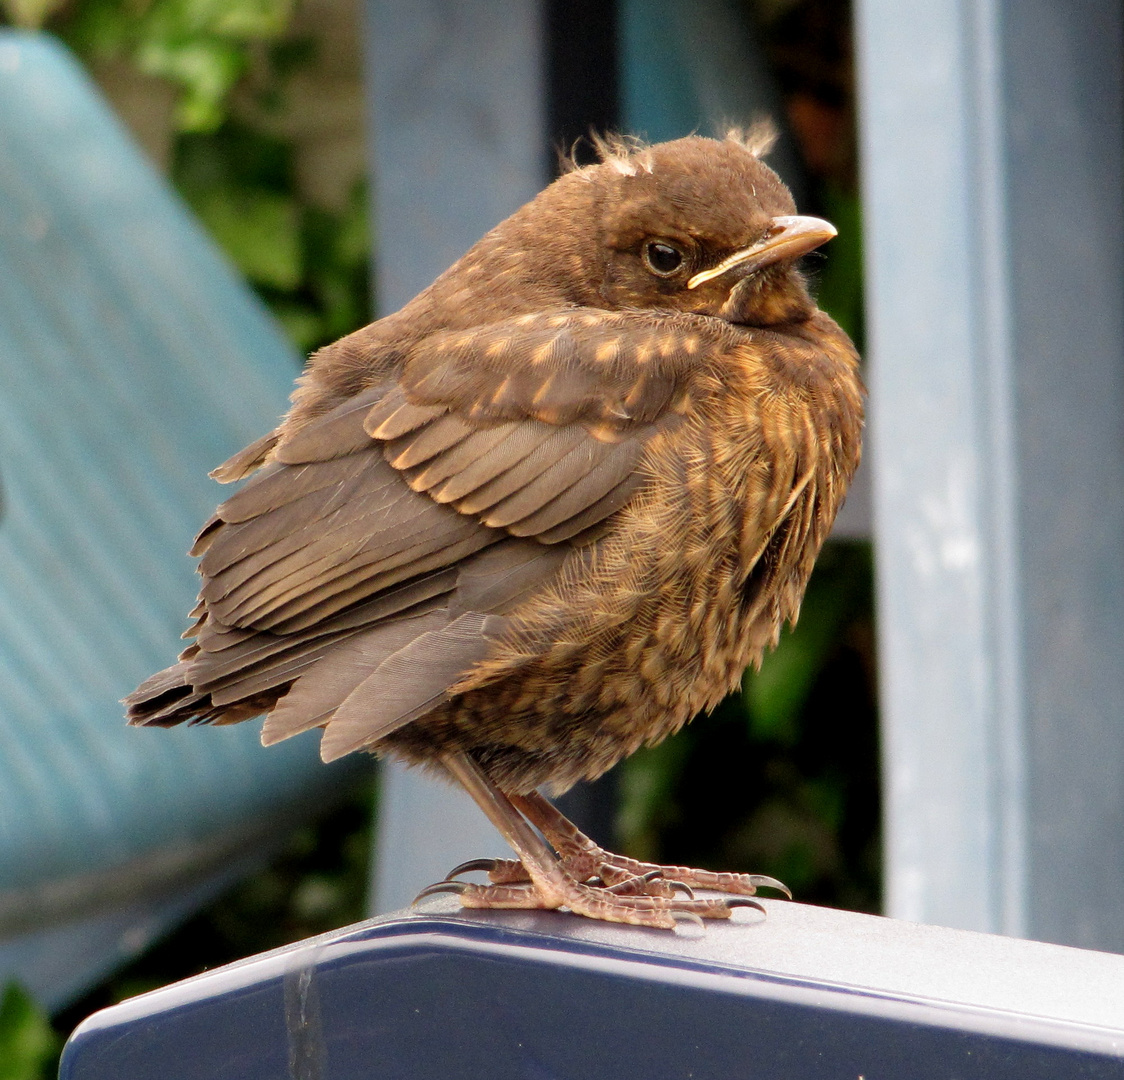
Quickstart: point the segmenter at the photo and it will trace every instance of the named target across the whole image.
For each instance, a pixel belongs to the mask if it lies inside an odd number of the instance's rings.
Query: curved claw
[[[789,888],[777,879],[764,875],[758,875],[749,875],[752,885],[756,888],[767,887],[782,892],[790,901],[792,898],[792,894]]]
[[[689,923],[695,925],[705,933],[705,925],[702,918],[694,912],[685,911],[672,909],[670,913],[676,923]]]
[[[764,914],[767,914],[766,908],[761,903],[754,899],[748,897],[736,896],[724,898],[723,903],[728,909],[732,909],[740,907],[745,907],[757,909]]]
[[[674,890],[679,889],[685,894],[688,899],[695,900],[695,895],[694,891],[690,886],[683,882],[677,880],[665,879],[667,884]]]
[[[462,895],[471,887],[468,883],[446,880],[429,885],[421,890],[412,902],[411,906],[415,905],[425,897],[441,893],[450,893],[458,895]]]
[[[478,858],[463,862],[452,869],[443,880],[448,883],[463,873],[478,871],[484,871],[489,872],[496,867],[498,860],[486,858]]]

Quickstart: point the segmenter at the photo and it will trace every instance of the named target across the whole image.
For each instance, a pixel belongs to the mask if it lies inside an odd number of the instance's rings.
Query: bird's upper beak
[[[735,268],[740,268],[744,276],[783,259],[795,258],[812,250],[838,234],[836,228],[825,220],[816,217],[795,215],[774,217],[764,237],[754,244],[731,255],[715,266],[694,275],[687,281],[687,288],[692,289]]]

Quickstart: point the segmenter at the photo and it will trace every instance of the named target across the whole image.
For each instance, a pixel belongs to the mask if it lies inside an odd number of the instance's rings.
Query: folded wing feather
[[[267,744],[327,724],[321,754],[330,759],[371,744],[436,706],[505,634],[505,613],[546,585],[600,523],[625,505],[641,481],[637,468],[649,439],[681,422],[695,358],[714,321],[683,316],[677,334],[668,334],[668,314],[608,313],[567,309],[453,334],[431,335],[408,352],[398,380],[367,389],[281,441],[263,440],[215,472],[224,477],[238,475],[272,449],[272,457],[246,485],[220,506],[197,540],[203,584],[195,638],[177,665],[153,677],[127,700],[134,723],[219,722],[273,704],[262,734]]]

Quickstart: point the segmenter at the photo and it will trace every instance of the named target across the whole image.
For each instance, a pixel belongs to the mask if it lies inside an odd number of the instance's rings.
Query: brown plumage
[[[175,666],[150,678],[126,701],[132,723],[233,722],[265,712],[265,744],[320,725],[326,761],[361,748],[446,770],[469,789],[517,849],[521,862],[491,864],[492,886],[451,884],[471,906],[565,907],[597,917],[669,927],[678,913],[721,917],[735,901],[680,899],[658,874],[595,848],[533,791],[597,776],[643,744],[657,742],[726,695],[796,617],[807,579],[859,460],[862,406],[856,354],[845,334],[813,304],[795,262],[835,232],[819,219],[799,217],[782,182],[759,160],[763,139],[734,133],[722,141],[693,137],[651,147],[619,140],[602,143],[602,163],[569,172],[491,232],[408,306],[315,354],[281,426],[215,471],[221,481],[254,477],[219,508],[195,541],[203,583],[190,644]],[[766,879],[675,869],[678,879],[747,894]],[[593,874],[618,891],[581,883]]]

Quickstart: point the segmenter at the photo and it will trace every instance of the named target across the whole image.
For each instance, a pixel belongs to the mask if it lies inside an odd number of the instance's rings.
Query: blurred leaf
[[[175,117],[182,131],[216,131],[225,118],[228,97],[249,64],[250,49],[255,43],[276,40],[286,29],[292,16],[293,0],[82,0],[65,13],[59,32],[80,55],[102,58],[126,57],[144,73],[167,80],[182,90]],[[43,0],[4,0],[5,4],[32,5]]]
[[[153,39],[141,43],[136,49],[135,60],[139,69],[150,75],[163,78],[180,86],[183,92],[177,107],[176,117],[179,128],[184,131],[210,131],[218,127],[223,120],[225,99],[246,69],[247,62],[243,50],[235,43],[204,37],[195,37],[178,40]]]
[[[343,905],[344,885],[325,874],[310,874],[301,881],[293,892],[291,902],[293,909],[297,916],[307,921],[322,920],[330,916]]]
[[[819,274],[816,292],[818,305],[835,319],[861,350],[863,333],[863,269],[861,209],[858,195],[845,191],[836,184],[825,184],[820,191],[820,200],[828,217],[840,232],[825,250],[826,260]]]
[[[757,737],[792,745],[799,736],[798,719],[821,671],[839,642],[843,626],[856,615],[864,603],[863,577],[855,563],[862,561],[861,546],[834,542],[825,547],[809,582],[797,624],[790,632],[783,632],[777,648],[764,659],[760,671],[747,670],[742,689],[749,709],[751,731]]]
[[[219,186],[188,193],[189,201],[210,232],[244,274],[253,282],[281,290],[294,290],[301,281],[300,217],[296,202],[291,198],[266,191]]]
[[[674,793],[690,749],[690,740],[680,737],[671,737],[652,747],[643,747],[621,763],[616,830],[622,850],[635,858],[650,861],[659,851],[658,832],[674,814]]]
[[[273,314],[279,321],[286,336],[302,354],[308,354],[321,344],[331,335],[325,334],[323,317],[309,306],[285,299],[271,301],[270,306]]]
[[[281,139],[258,130],[246,123],[229,120],[217,132],[202,134],[183,134],[177,139],[173,178],[178,188],[190,192],[212,185],[268,190],[283,195],[294,196],[295,183],[292,146]]]
[[[60,1047],[60,1040],[52,1028],[48,1017],[18,985],[10,983],[0,997],[0,1080],[44,1080],[53,1074]]]
[[[366,192],[363,185],[357,185],[351,194],[347,208],[336,220],[333,248],[334,261],[342,267],[365,269],[369,256],[371,242]]]
[[[842,779],[835,775],[827,775],[810,780],[801,790],[802,800],[817,820],[823,823],[834,833],[838,832],[843,818],[845,801],[845,792]]]
[[[243,40],[261,40],[275,38],[285,31],[292,16],[294,5],[293,0],[185,0],[185,7],[193,11],[200,20],[200,25],[213,29],[216,33]]]
[[[292,145],[241,122],[228,121],[215,133],[184,135],[178,142],[172,178],[214,236],[258,290],[298,349],[305,354],[364,325],[370,318],[369,239],[365,186],[357,183],[345,208],[335,211],[301,203],[296,195]]]
[[[37,30],[41,28],[46,19],[63,5],[67,0],[0,0],[0,8],[12,24],[22,29]]]
[[[322,316],[321,337],[313,346],[322,345],[348,333],[365,324],[370,318],[369,254],[371,245],[368,223],[366,191],[363,185],[356,185],[345,208],[338,212],[309,207],[305,215],[305,269],[308,292],[315,308]]]

